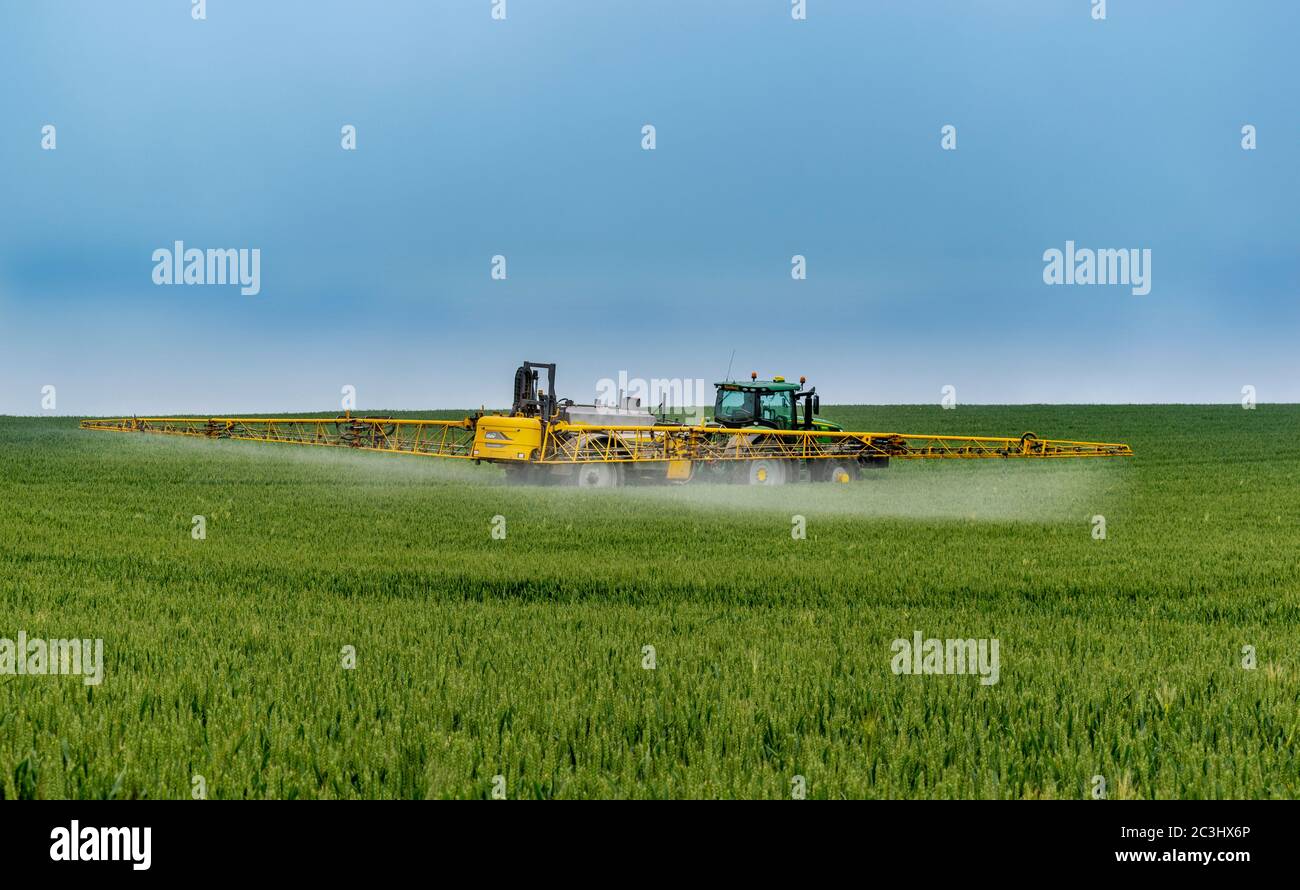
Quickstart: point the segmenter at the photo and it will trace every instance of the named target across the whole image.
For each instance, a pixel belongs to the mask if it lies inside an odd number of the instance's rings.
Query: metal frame
[[[657,463],[686,460],[710,463],[767,459],[808,460],[849,459],[878,464],[883,460],[1129,457],[1133,452],[1127,444],[1040,439],[1029,433],[1017,438],[902,434],[890,432],[836,432],[809,430],[732,429],[716,427],[593,425],[565,423],[553,418],[543,426],[542,451],[535,463],[555,466],[588,463]],[[353,448],[380,452],[516,463],[472,454],[477,418],[458,420],[420,420],[342,416],[334,418],[126,418],[83,420],[82,429]]]
[[[1126,444],[1040,439],[1030,433],[1020,437],[951,436],[869,432],[630,426],[555,424],[547,429],[539,464],[566,464],[588,462],[638,463],[682,459],[713,461],[734,461],[768,459],[824,460],[829,459],[911,459],[1069,458],[1131,456],[1133,450]]]
[[[82,420],[82,429],[120,432],[138,432],[222,439],[355,448],[372,451],[470,459],[475,433],[475,421],[471,418],[453,421],[376,418],[355,418],[345,416],[334,418],[128,418]]]

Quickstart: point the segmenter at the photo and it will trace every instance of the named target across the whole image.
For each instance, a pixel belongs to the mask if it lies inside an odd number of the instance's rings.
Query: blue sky
[[[1109,2],[1105,22],[1091,19],[1089,1],[887,3],[809,0],[807,21],[792,21],[789,0],[627,3],[508,0],[506,21],[491,19],[491,0],[364,3],[210,0],[205,21],[192,20],[187,2],[0,2],[0,413],[41,414],[41,386],[57,385],[58,414],[329,410],[350,383],[363,410],[502,405],[520,359],[559,362],[561,395],[588,400],[603,376],[720,378],[734,348],[737,373],[807,375],[828,402],[934,403],[949,383],[963,402],[1237,402],[1248,383],[1263,402],[1300,401],[1300,68],[1294,49],[1300,14],[1294,2]],[[195,248],[259,248],[262,292],[250,297],[224,286],[155,286],[151,254],[180,240]],[[1151,249],[1151,293],[1135,297],[1128,287],[1044,285],[1042,253],[1070,239],[1082,247]],[[490,279],[492,255],[507,256],[508,280]],[[791,255],[807,256],[808,280],[791,279]],[[357,151],[341,150],[342,125],[357,126]],[[957,126],[957,151],[940,149],[943,125]],[[657,149],[641,150],[641,127],[656,126]],[[1243,125],[1257,127],[1258,149],[1241,149]],[[43,125],[57,127],[57,149],[41,150]]]

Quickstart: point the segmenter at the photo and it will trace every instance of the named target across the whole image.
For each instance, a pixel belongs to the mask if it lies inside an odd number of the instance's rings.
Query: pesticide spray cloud
[[[886,470],[868,472],[863,478],[849,483],[790,484],[777,487],[754,487],[739,485],[695,485],[622,489],[620,496],[645,502],[671,502],[690,509],[848,516],[865,518],[1004,522],[1055,522],[1076,520],[1095,511],[1102,500],[1113,499],[1123,486],[1124,468],[1104,462],[1014,462],[982,464],[956,462],[897,462]]]

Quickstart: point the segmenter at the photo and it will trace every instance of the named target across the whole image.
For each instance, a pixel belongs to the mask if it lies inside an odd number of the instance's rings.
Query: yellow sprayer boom
[[[849,481],[862,469],[884,467],[889,460],[1113,457],[1133,454],[1126,444],[1042,439],[1029,432],[1017,438],[844,431],[813,414],[819,402],[813,389],[802,392],[784,380],[720,383],[715,421],[694,426],[657,417],[626,398],[621,406],[581,406],[538,388],[536,367],[549,369],[553,389],[554,365],[525,364],[516,374],[515,405],[509,414],[478,414],[459,420],[405,419],[345,416],[330,418],[123,418],[82,420],[83,429],[338,447],[504,464],[510,476],[520,480],[566,479],[588,487],[618,486],[630,476],[647,480],[688,481],[700,471],[714,479],[773,485],[807,478],[811,481]]]

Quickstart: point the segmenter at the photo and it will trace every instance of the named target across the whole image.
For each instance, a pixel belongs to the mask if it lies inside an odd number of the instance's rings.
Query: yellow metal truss
[[[654,426],[588,425],[556,421],[546,425],[541,449],[532,462],[546,464],[752,461],[762,459],[813,460],[1055,458],[1111,457],[1132,455],[1127,444],[1040,439],[1030,433],[1017,437],[984,437],[865,432],[786,431],[666,425]],[[477,417],[460,420],[419,420],[344,416],[333,418],[127,418],[83,420],[81,428],[120,432],[140,432],[211,438],[357,448],[371,451],[493,461],[492,454],[473,454]]]
[[[83,420],[80,427],[93,430],[152,433],[221,439],[358,448],[364,450],[454,458],[470,459],[475,432],[474,421],[469,418],[451,421],[337,417],[332,418],[124,418]]]
[[[1052,458],[1107,457],[1132,455],[1127,444],[1040,439],[1029,433],[1019,437],[983,437],[864,432],[787,431],[660,426],[621,426],[554,424],[548,427],[540,462],[551,464],[598,462],[634,463],[672,460],[737,461],[767,459],[848,459],[871,458],[914,459]]]

